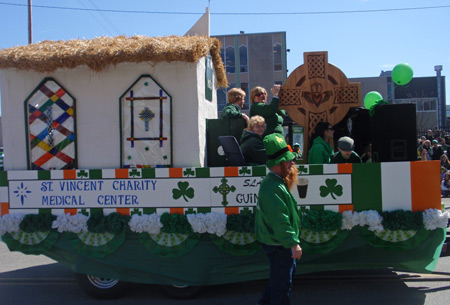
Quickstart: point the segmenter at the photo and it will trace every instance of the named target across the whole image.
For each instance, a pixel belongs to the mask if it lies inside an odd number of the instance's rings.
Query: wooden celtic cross
[[[291,119],[299,125],[304,127],[304,160],[307,160],[308,146],[308,140],[318,122],[326,121],[334,126],[344,118],[351,107],[361,107],[361,83],[350,83],[344,73],[338,68],[328,62],[328,52],[304,52],[304,64],[296,68],[290,75],[280,90],[280,108],[285,109]]]

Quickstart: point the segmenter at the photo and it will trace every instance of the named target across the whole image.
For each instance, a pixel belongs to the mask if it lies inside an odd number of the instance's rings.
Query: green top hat
[[[285,141],[284,137],[280,134],[275,133],[266,136],[263,141],[267,156],[268,156],[268,160],[265,165],[269,168],[279,164],[283,161],[291,161],[295,159],[296,155],[290,151]]]

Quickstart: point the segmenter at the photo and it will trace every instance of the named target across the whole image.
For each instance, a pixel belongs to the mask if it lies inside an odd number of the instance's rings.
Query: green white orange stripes
[[[55,179],[54,186],[66,180],[102,180],[109,184],[116,180],[137,180],[146,179],[156,181],[160,187],[161,192],[152,193],[151,202],[144,196],[141,205],[133,206],[118,205],[100,206],[105,213],[116,212],[129,215],[133,213],[135,208],[144,213],[151,213],[165,210],[171,213],[184,213],[189,210],[206,212],[217,209],[229,214],[238,213],[244,207],[252,208],[257,200],[258,183],[268,171],[264,165],[259,167],[175,168],[139,168],[107,169],[19,171],[0,171],[0,214],[4,215],[13,212],[23,213],[28,210],[38,211],[42,205],[31,202],[27,205],[19,207],[15,191],[20,184],[37,186]],[[324,202],[325,205],[316,205],[312,202],[298,202],[312,209],[324,209],[342,212],[346,210],[361,211],[365,210],[390,211],[398,209],[417,211],[431,208],[440,209],[439,161],[418,162],[404,162],[356,164],[299,165],[299,175],[304,176],[312,176],[323,175],[331,178],[342,175],[351,176],[348,185],[351,185],[351,198],[342,203]],[[171,188],[167,193],[168,187],[176,189],[179,182],[185,183],[189,182],[189,188],[195,189],[195,198],[172,198]],[[56,213],[79,213],[81,206],[61,205],[60,209],[48,204],[48,209],[54,209]],[[221,184],[236,189],[231,191],[226,199],[218,191]],[[245,189],[244,180],[247,185],[253,184]],[[77,195],[73,193],[69,194],[57,193],[63,195]],[[133,185],[139,181],[130,181]],[[237,194],[243,195],[238,199]],[[156,202],[155,196],[159,196]]]

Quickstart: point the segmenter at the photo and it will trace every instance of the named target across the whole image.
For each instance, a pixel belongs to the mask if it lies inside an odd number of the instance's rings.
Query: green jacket
[[[266,176],[261,183],[258,196],[258,201],[256,209],[255,224],[255,230],[256,238],[262,243],[269,245],[281,245],[285,248],[289,248],[300,243],[299,239],[300,227],[300,218],[296,202],[282,178],[270,171]]]
[[[314,140],[311,149],[309,150],[308,157],[308,164],[325,164],[330,163],[331,156],[332,156],[334,152],[333,149],[330,144],[325,142],[323,138],[321,136],[317,136]]]
[[[242,118],[242,114],[241,109],[238,105],[231,103],[227,103],[227,105],[223,108],[221,116],[221,118]]]
[[[268,158],[266,154],[266,151],[264,147],[263,140],[259,135],[253,132],[247,131],[249,130],[244,129],[240,141],[240,146],[245,159],[247,165],[258,165],[265,164]]]
[[[273,98],[270,104],[258,103],[252,103],[250,110],[250,117],[257,115],[264,117],[267,126],[264,134],[263,135],[263,139],[267,134],[277,133],[284,134],[282,126],[286,112],[283,110],[278,110],[279,102],[279,98]]]
[[[330,163],[362,163],[361,159],[357,153],[353,151],[352,152],[349,159],[344,159],[340,151],[338,151],[332,155]]]

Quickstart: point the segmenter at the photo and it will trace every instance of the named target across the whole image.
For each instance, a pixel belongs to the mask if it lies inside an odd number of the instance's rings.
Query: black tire
[[[165,295],[170,298],[175,299],[191,299],[197,296],[203,287],[199,286],[187,286],[167,285],[161,285],[160,288],[164,295]]]
[[[93,298],[98,299],[116,299],[121,297],[125,294],[126,290],[126,283],[117,280],[106,278],[93,276],[84,274],[76,273],[76,280],[80,288],[88,295]]]

